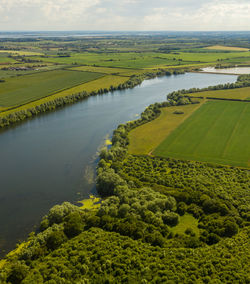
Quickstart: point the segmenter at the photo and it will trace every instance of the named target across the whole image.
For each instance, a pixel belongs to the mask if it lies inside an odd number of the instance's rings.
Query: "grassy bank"
[[[246,87],[248,88],[232,89],[224,90],[212,91],[198,92],[194,94],[190,94],[190,96],[194,97],[213,98],[232,99],[245,100],[249,99],[250,101],[250,87]]]

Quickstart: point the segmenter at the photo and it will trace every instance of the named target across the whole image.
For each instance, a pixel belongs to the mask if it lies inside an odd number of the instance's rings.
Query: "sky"
[[[142,0],[0,0],[0,31],[37,30],[49,31],[70,30],[89,30],[136,31],[183,31],[187,30],[196,31],[232,31],[237,30],[246,31],[250,31],[250,0]]]

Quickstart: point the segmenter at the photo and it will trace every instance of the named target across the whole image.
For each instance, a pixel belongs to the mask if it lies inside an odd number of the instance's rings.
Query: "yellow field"
[[[41,53],[28,51],[24,51],[10,50],[0,50],[0,53],[6,53],[17,54],[22,56],[25,55],[30,56],[34,55],[38,55],[39,56],[44,54]]]
[[[138,155],[149,154],[168,136],[171,132],[185,120],[196,110],[203,104],[205,100],[199,104],[195,104],[183,106],[177,106],[162,108],[160,116],[156,119],[150,122],[136,128],[129,133],[129,142],[130,142],[128,150],[130,154],[134,154]],[[185,114],[174,114],[173,112],[177,110],[182,110]]]
[[[108,88],[112,85],[115,87],[127,81],[130,78],[117,76],[112,75],[108,75],[97,79],[77,86],[58,93],[55,95],[60,96],[66,96],[72,94],[73,94],[84,91],[90,92],[99,90],[100,88],[105,89],[103,88]]]
[[[71,68],[71,70],[82,71],[94,72],[108,74],[117,74],[125,76],[130,76],[134,74],[138,74],[143,73],[143,70],[134,69],[118,68],[103,67],[89,66],[78,66],[80,67],[75,67]]]
[[[108,76],[105,76],[87,83],[82,84],[72,88],[56,93],[52,95],[35,101],[16,108],[2,112],[0,113],[0,117],[2,117],[18,111],[25,110],[31,108],[33,108],[42,104],[48,102],[57,98],[63,97],[77,93],[85,91],[89,92],[98,90],[101,88],[109,88],[111,85],[116,86],[123,83],[127,81],[129,79],[126,77],[122,77],[110,75],[106,75]]]
[[[248,48],[234,47],[224,46],[217,45],[213,46],[210,46],[203,49],[215,50],[219,50],[232,51],[249,51],[249,49]]]
[[[250,87],[245,87],[247,88],[241,88],[225,90],[208,91],[195,93],[189,95],[193,97],[201,97],[208,98],[210,97],[215,98],[234,99],[239,99],[241,100],[250,99]]]

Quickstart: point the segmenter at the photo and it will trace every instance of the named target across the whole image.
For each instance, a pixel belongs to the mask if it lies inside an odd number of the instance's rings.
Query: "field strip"
[[[210,136],[214,131],[217,126],[218,123],[220,123],[220,118],[222,118],[226,112],[227,108],[226,106],[221,113],[220,111],[218,114],[218,115],[213,117],[213,121],[210,122],[211,127],[208,128],[206,133],[202,138],[198,140],[198,142],[195,147],[193,152],[190,153],[194,155],[199,151],[199,146],[204,143],[204,141],[208,140],[208,136]],[[214,122],[216,123],[213,123]]]
[[[184,124],[185,121],[186,123],[186,120],[180,125],[175,129],[179,132],[174,134],[176,134],[173,138],[168,146],[168,147],[170,150],[173,144],[174,146],[178,144],[178,140],[180,139],[180,134],[181,136],[185,135],[184,136],[188,135],[194,127],[193,126],[198,123],[195,116],[191,116],[189,118],[189,124],[183,130]],[[192,153],[200,143],[200,140],[198,139],[195,140],[199,142],[194,143],[190,143],[189,146],[191,148],[190,150]],[[210,108],[208,108],[204,110],[200,108],[198,109],[201,111],[203,111],[203,115],[205,112],[205,114],[210,111]],[[200,126],[202,130],[202,125],[200,125]],[[194,115],[195,111],[194,113],[191,113]],[[202,137],[202,132],[201,135]],[[215,121],[215,118],[214,119]]]
[[[240,115],[238,120],[234,126],[234,128],[227,142],[223,152],[222,155],[222,157],[224,157],[226,153],[231,141],[232,141],[237,130],[241,122],[241,118],[242,118],[247,109],[247,105],[245,105],[243,110]]]
[[[228,100],[232,99],[247,100],[250,96],[250,87],[245,87],[241,88],[234,89],[220,90],[215,90],[200,92],[188,94],[189,96],[194,97],[211,98],[224,99],[228,99]]]

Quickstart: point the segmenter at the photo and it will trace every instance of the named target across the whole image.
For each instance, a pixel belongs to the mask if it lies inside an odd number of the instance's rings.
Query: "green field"
[[[145,155],[149,154],[175,129],[196,110],[200,107],[201,104],[190,104],[185,106],[175,107],[177,106],[162,108],[161,113],[159,117],[152,121],[142,125],[136,128],[129,132],[129,146],[128,150],[130,154],[141,155]],[[185,112],[182,114],[177,114],[173,113],[177,110]]]
[[[198,220],[194,218],[191,214],[186,214],[182,216],[180,216],[180,219],[178,225],[171,228],[171,231],[176,234],[184,234],[186,230],[190,228],[196,235],[197,236],[199,236],[198,221]]]
[[[171,54],[151,53],[145,53],[141,54],[135,53],[101,53],[103,54],[95,53],[72,53],[70,57],[60,57],[52,56],[46,57],[32,56],[26,58],[41,60],[45,62],[49,62],[65,64],[69,64],[76,63],[74,64],[96,65],[106,67],[110,67],[127,68],[136,69],[152,67],[163,66],[178,66],[190,64],[199,62],[195,56],[191,57],[193,62],[182,60],[182,56],[186,56],[186,54],[180,55],[175,55]]]
[[[134,74],[136,75],[137,74],[143,73],[143,70],[134,69],[116,68],[103,67],[91,66],[81,66],[77,67],[74,67],[69,70],[81,71],[96,72],[98,73],[111,74],[109,75],[114,74],[126,76],[130,76]]]
[[[5,80],[7,82],[1,83],[0,96],[0,107],[7,107],[16,106],[30,102],[52,94],[58,91],[69,88],[87,82],[94,80],[103,76],[103,74],[96,73],[90,72],[83,72],[60,70],[56,70],[54,71],[42,72],[34,74],[17,77],[9,78]]]
[[[242,102],[218,101],[211,101],[206,103],[195,112],[167,137],[156,149],[153,153],[155,156],[169,157],[181,159],[195,160],[237,166],[249,167],[250,165],[250,115],[250,103]]]
[[[40,56],[26,56],[26,58],[40,60],[46,62],[65,64],[92,65],[96,65],[105,67],[128,68],[135,69],[159,67],[176,66],[197,65],[203,63],[212,63],[217,64],[219,60],[222,63],[246,63],[250,62],[250,51],[239,51],[227,52],[223,51],[215,52],[208,52],[184,52],[182,51],[168,54],[164,53],[146,52],[142,53],[130,52],[118,53],[120,52],[108,53],[91,53],[87,52],[79,53],[72,53],[67,57],[61,57],[54,55],[49,55],[44,57]]]
[[[16,60],[7,56],[7,54],[1,54],[0,52],[0,67],[1,69],[2,65],[16,62]]]
[[[250,87],[245,87],[247,88],[242,88],[223,90],[209,91],[194,93],[188,94],[193,97],[214,98],[233,99],[238,99],[243,100],[250,99]]]

